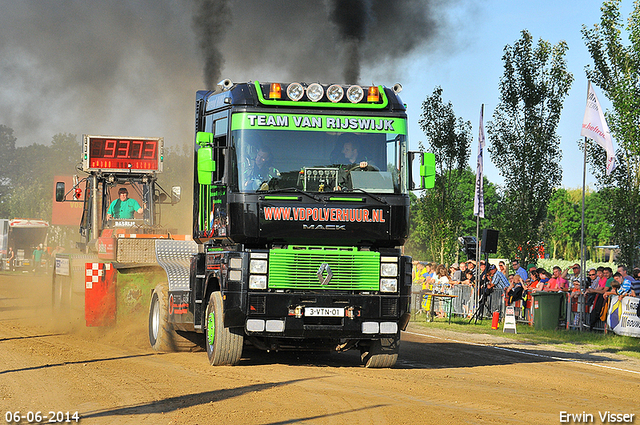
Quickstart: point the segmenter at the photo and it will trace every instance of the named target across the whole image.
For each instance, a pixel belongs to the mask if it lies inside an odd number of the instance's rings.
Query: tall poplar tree
[[[435,187],[426,191],[417,201],[413,219],[417,221],[415,239],[424,244],[429,258],[443,263],[455,260],[459,247],[458,240],[463,222],[461,210],[466,196],[472,199],[473,193],[461,191],[460,184],[470,154],[471,132],[471,123],[455,116],[451,102],[445,104],[442,99],[442,87],[436,87],[432,95],[427,97],[423,103],[419,124],[425,135],[429,151],[434,153],[436,161],[436,176]]]
[[[607,177],[604,164],[606,155],[603,150],[590,141],[586,144],[590,164],[600,187],[610,189],[608,198],[612,227],[611,231],[614,242],[620,246],[620,261],[630,266],[637,266],[640,262],[640,212],[637,207],[640,203],[640,5],[637,1],[625,27],[620,12],[620,0],[611,0],[603,2],[600,24],[589,28],[583,25],[582,34],[593,60],[593,66],[586,66],[587,77],[603,91],[612,104],[612,110],[605,113],[606,119],[618,148],[616,154],[617,168]],[[623,43],[623,34],[628,34],[629,44]]]
[[[562,172],[560,165],[561,153],[559,146],[560,139],[556,132],[564,101],[573,81],[573,75],[567,71],[565,57],[568,46],[564,40],[553,46],[542,38],[534,45],[532,35],[524,29],[520,38],[513,46],[507,45],[503,51],[504,72],[500,82],[500,100],[487,127],[490,156],[504,178],[504,184],[500,209],[500,252],[509,258],[518,257],[523,262],[535,257],[536,248],[542,239],[542,225],[545,218],[548,204],[554,189],[561,184]]]

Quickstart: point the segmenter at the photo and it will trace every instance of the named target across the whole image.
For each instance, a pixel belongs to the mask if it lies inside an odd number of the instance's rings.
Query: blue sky
[[[417,124],[422,101],[439,85],[443,90],[443,101],[452,103],[456,115],[471,122],[473,127],[473,139],[470,165],[475,172],[478,126],[481,103],[485,105],[485,123],[490,120],[499,98],[499,82],[503,72],[502,56],[505,45],[512,45],[518,40],[523,29],[527,29],[535,40],[542,38],[554,44],[565,39],[569,48],[566,58],[568,69],[574,76],[574,82],[565,103],[558,129],[561,140],[563,179],[563,187],[568,188],[582,187],[583,154],[577,146],[586,102],[587,82],[584,69],[592,61],[580,31],[584,23],[589,27],[600,21],[600,9],[602,2],[590,0],[584,1],[553,1],[549,0],[527,1],[504,1],[494,0],[478,3],[470,14],[469,9],[453,11],[451,15],[455,21],[457,14],[474,17],[472,23],[460,22],[461,27],[452,44],[435,55],[423,56],[419,54],[413,57],[402,81],[404,89],[401,95],[409,107],[410,137],[412,148],[416,148],[418,141],[425,139]],[[504,182],[486,151],[484,157],[485,174],[490,181],[498,183]],[[608,109],[610,105],[600,88],[594,87],[603,108]],[[633,6],[628,0],[622,7],[622,15],[625,20]],[[595,181],[587,169],[587,185],[595,186]]]

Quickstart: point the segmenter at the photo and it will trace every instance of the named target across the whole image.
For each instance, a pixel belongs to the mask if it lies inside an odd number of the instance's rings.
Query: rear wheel
[[[149,340],[153,350],[166,352],[177,351],[192,351],[198,347],[198,345],[175,331],[169,317],[168,300],[168,285],[165,283],[160,283],[154,289],[151,300],[149,314]]]
[[[365,367],[370,368],[388,368],[392,367],[396,364],[398,355],[400,341],[398,336],[393,338],[383,338],[376,340],[372,340],[369,346],[361,349],[361,360]]]
[[[219,365],[237,365],[241,359],[244,340],[241,329],[225,328],[223,321],[223,306],[222,297],[220,292],[213,292],[210,296],[206,311],[205,320],[205,343],[210,364],[214,366]]]

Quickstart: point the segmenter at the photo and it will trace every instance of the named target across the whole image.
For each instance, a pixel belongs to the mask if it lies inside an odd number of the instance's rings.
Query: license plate
[[[308,306],[305,310],[305,316],[328,317],[344,317],[344,308],[335,308],[313,307],[309,308]]]

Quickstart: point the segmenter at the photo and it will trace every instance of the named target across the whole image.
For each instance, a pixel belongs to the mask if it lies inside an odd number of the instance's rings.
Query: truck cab
[[[411,258],[401,252],[409,231],[409,190],[413,188],[410,156],[408,151],[406,111],[396,91],[387,87],[309,83],[233,83],[225,79],[216,90],[196,92],[196,133],[194,147],[194,204],[192,252],[180,278],[168,281],[168,305],[180,305],[163,314],[160,291],[153,299],[150,314],[150,342],[156,350],[167,346],[171,336],[155,332],[168,322],[174,331],[203,333],[211,364],[234,364],[239,361],[244,341],[266,350],[295,349],[338,350],[359,349],[367,367],[388,367],[396,362],[401,330],[405,328],[410,318]],[[423,178],[433,174],[428,165],[420,168]]]

